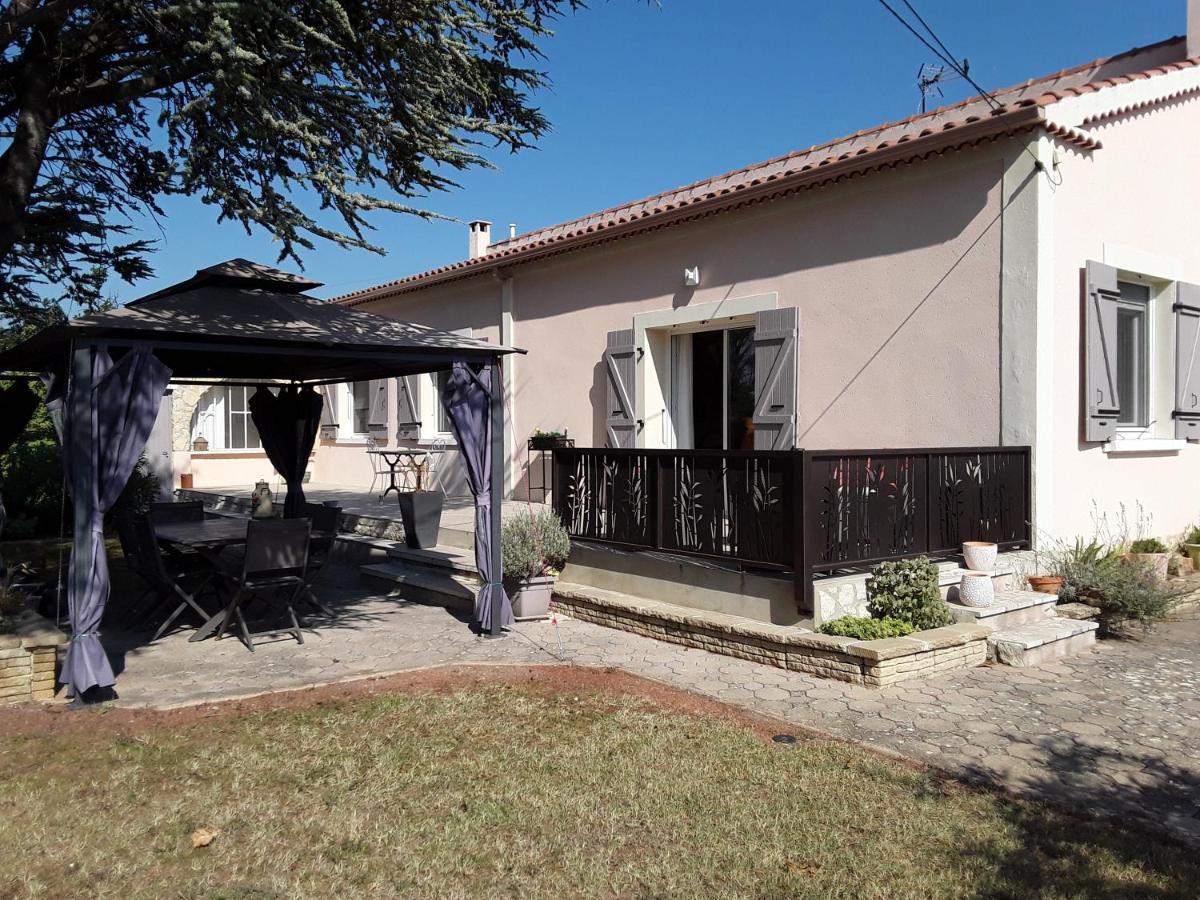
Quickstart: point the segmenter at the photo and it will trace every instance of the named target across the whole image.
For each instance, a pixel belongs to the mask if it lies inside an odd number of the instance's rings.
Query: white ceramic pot
[[[989,572],[994,569],[997,556],[998,548],[995,543],[973,541],[962,544],[963,553],[967,570]]]
[[[986,608],[991,606],[994,601],[994,586],[990,572],[968,571],[963,574],[959,588],[959,603],[964,606],[976,608]]]

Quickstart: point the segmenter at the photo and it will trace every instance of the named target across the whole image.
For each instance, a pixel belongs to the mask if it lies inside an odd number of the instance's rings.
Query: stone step
[[[1042,621],[1055,616],[1056,595],[1020,590],[997,590],[994,603],[987,608],[974,608],[951,602],[947,604],[956,623],[975,623],[995,631],[1012,628],[1028,623]]]
[[[988,638],[988,658],[1002,664],[1018,667],[1034,666],[1076,655],[1094,647],[1098,623],[1055,617],[993,632]]]
[[[395,544],[388,552],[388,557],[406,564],[411,568],[427,570],[473,579],[478,583],[478,572],[475,562],[474,551],[461,548],[441,546],[429,549],[414,549],[402,544]]]
[[[474,531],[443,527],[439,530],[438,542],[439,546],[443,547],[461,549],[473,552],[474,548]]]
[[[401,563],[391,562],[366,565],[359,567],[361,577],[388,590],[391,596],[414,602],[443,606],[458,609],[472,609],[478,586],[466,584],[452,575],[420,570]]]

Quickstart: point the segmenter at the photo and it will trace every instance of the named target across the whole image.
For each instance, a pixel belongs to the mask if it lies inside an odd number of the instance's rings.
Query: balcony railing
[[[794,571],[804,607],[808,607],[813,575],[866,567],[888,559],[955,553],[966,540],[992,540],[1006,550],[1031,546],[1030,452],[1028,447],[973,447],[967,448],[793,451],[740,451],[563,448],[554,450],[553,501],[572,538],[604,542],[631,548],[700,556],[758,568]]]

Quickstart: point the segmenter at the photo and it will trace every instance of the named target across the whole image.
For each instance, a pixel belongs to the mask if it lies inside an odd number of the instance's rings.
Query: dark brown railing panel
[[[806,451],[805,546],[808,568],[814,572],[865,566],[889,559],[957,552],[964,540],[989,540],[1008,548],[1030,545],[1031,531],[1029,449],[1023,446],[905,450]]]
[[[793,529],[795,524],[793,453],[763,451],[648,450],[556,448],[554,506],[573,537],[784,569],[793,567]]]
[[[1029,447],[956,448],[806,451],[730,451],[563,448],[554,450],[554,506],[573,537],[632,547],[695,555],[760,567],[794,570],[798,593],[810,593],[812,575],[844,569],[860,569],[888,559],[957,552],[963,540],[990,540],[1007,549],[1031,546],[1031,464]]]

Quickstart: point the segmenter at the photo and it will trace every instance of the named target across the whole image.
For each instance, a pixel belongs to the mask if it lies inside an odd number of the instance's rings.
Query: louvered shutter
[[[368,429],[377,436],[386,436],[388,421],[388,379],[374,379],[368,383]]]
[[[328,438],[336,438],[338,425],[338,406],[339,384],[334,384],[320,386],[320,391],[323,398],[323,404],[320,422],[322,435]]]
[[[631,448],[636,446],[637,427],[636,412],[636,352],[633,329],[608,332],[604,360],[607,377],[607,403],[606,418],[607,446],[615,448]]]
[[[757,312],[754,339],[755,396],[753,420],[755,449],[788,450],[795,448],[797,413],[797,350],[799,331],[799,311],[795,306]]]
[[[402,376],[395,379],[397,394],[397,432],[396,436],[398,440],[419,440],[421,428],[418,375]]]
[[[1085,330],[1085,440],[1095,442],[1109,441],[1115,438],[1120,405],[1117,376],[1117,337],[1118,303],[1120,295],[1116,268],[1089,260],[1086,265]]]
[[[1174,308],[1176,324],[1176,397],[1174,414],[1176,438],[1200,442],[1200,286],[1181,282],[1177,286],[1177,301]]]

